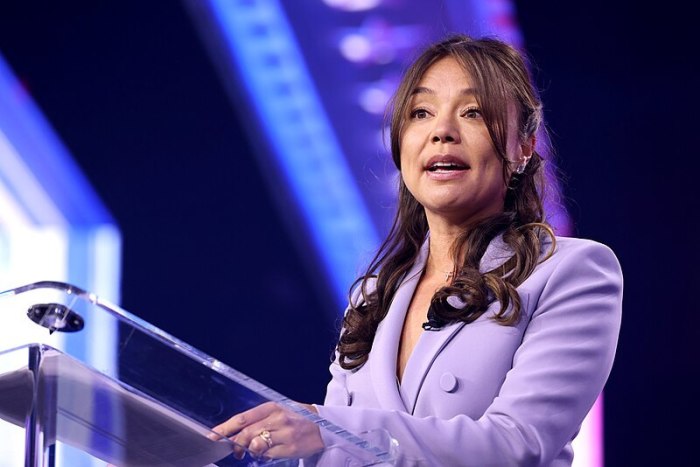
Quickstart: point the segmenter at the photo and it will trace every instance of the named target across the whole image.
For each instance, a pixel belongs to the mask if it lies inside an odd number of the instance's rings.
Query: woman
[[[392,230],[352,296],[345,317],[324,405],[312,407],[320,416],[355,433],[384,428],[400,443],[400,465],[570,465],[573,457],[571,442],[603,387],[612,366],[621,318],[622,277],[616,257],[606,246],[587,240],[555,237],[545,220],[542,203],[544,162],[534,147],[542,118],[541,103],[531,83],[523,59],[512,47],[495,40],[455,36],[428,48],[407,71],[394,98],[391,119],[392,159],[401,173],[398,210]],[[268,457],[303,455],[325,444],[315,425],[268,403],[232,418],[217,429],[240,444]]]

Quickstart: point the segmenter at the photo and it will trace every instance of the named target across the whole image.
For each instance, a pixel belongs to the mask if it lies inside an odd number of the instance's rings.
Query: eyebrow
[[[434,96],[435,92],[433,89],[425,87],[417,87],[412,91],[411,95],[424,94],[430,94]],[[475,88],[465,88],[460,91],[460,95],[475,95],[476,93]]]

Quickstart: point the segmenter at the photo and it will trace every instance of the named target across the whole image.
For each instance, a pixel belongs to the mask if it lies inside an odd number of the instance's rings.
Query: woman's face
[[[429,221],[436,216],[443,217],[452,223],[462,225],[503,211],[506,188],[503,176],[501,157],[497,154],[479,108],[471,78],[454,58],[448,57],[439,60],[427,69],[411,97],[400,143],[401,175],[407,188],[425,209]],[[516,124],[509,124],[507,148],[508,158],[516,165],[523,157],[523,147],[518,143]]]

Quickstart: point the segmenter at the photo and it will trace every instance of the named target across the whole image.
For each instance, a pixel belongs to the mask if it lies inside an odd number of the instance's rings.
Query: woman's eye
[[[473,108],[469,108],[464,112],[464,116],[468,118],[479,118],[481,115],[481,110],[475,107]]]
[[[427,110],[420,108],[412,111],[410,115],[412,119],[424,119],[428,117],[429,115],[427,111]]]

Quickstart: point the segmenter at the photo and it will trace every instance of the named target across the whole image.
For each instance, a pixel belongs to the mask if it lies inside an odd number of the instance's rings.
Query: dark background
[[[320,274],[297,247],[260,172],[240,114],[233,108],[189,16],[180,2],[98,1],[46,2],[4,0],[0,8],[0,51],[36,100],[119,224],[123,238],[122,307],[297,400],[321,402],[327,380],[327,367],[337,324],[327,317],[335,310]],[[515,2],[526,47],[534,62],[559,163],[567,176],[565,192],[577,235],[608,243],[617,252],[625,274],[624,318],[617,359],[605,392],[606,461],[608,465],[694,465],[697,424],[697,344],[700,340],[694,295],[698,285],[695,208],[698,204],[695,181],[698,175],[697,82],[692,16],[680,10],[642,9],[634,2]]]

